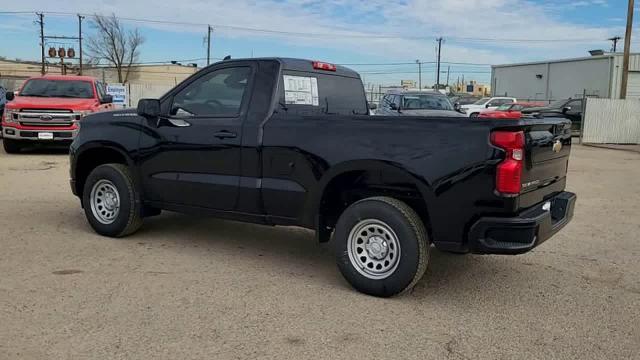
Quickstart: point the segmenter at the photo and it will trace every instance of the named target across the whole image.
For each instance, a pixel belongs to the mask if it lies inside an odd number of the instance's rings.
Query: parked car
[[[6,101],[6,89],[2,86],[0,84],[0,119],[4,118],[3,117],[4,109]],[[2,130],[1,121],[0,124],[0,138],[2,138]]]
[[[495,109],[487,109],[481,110],[478,116],[480,118],[509,119],[520,119],[522,116],[522,110],[528,108],[542,105],[539,103],[530,103],[519,102],[515,103],[511,103],[502,105]]]
[[[569,98],[555,101],[546,106],[533,107],[525,109],[521,112],[524,114],[533,114],[531,115],[540,114],[550,116],[558,116],[558,114],[562,114],[572,122],[572,128],[577,131],[580,129],[582,121],[583,98],[575,99]]]
[[[447,117],[369,116],[362,82],[358,73],[345,67],[298,59],[262,58],[221,61],[194,74],[159,99],[140,99],[137,108],[88,115],[70,149],[70,183],[72,192],[80,198],[88,222],[98,234],[117,238],[136,232],[144,218],[168,210],[270,225],[294,225],[313,229],[321,243],[333,238],[339,269],[350,284],[363,293],[379,296],[391,296],[413,287],[426,271],[431,244],[444,251],[485,254],[519,254],[529,251],[551,237],[571,220],[576,196],[564,190],[571,143],[568,119],[532,119],[511,122],[493,121],[463,122]]]
[[[455,105],[460,105],[458,106],[472,104],[482,98],[480,96],[464,95],[454,95],[450,97],[450,102]]]
[[[516,98],[506,97],[484,97],[472,104],[464,105],[460,106],[460,110],[464,113],[469,117],[477,117],[481,110],[488,109],[493,110],[502,105],[516,102]]]
[[[463,117],[463,115],[455,111],[453,106],[446,95],[439,92],[409,91],[392,91],[383,96],[380,103],[380,107],[376,111],[375,115],[398,116],[440,116]]]
[[[25,81],[18,95],[13,92],[6,92],[7,102],[2,120],[3,142],[4,149],[8,153],[17,153],[26,145],[36,143],[48,143],[69,144],[75,137],[79,128],[78,122],[85,116],[90,113],[112,109],[112,97],[106,94],[104,84],[94,78],[85,76],[49,76],[34,77]]]

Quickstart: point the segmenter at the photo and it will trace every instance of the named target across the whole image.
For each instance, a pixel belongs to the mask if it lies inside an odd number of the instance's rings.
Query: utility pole
[[[419,84],[419,89],[422,89],[421,74],[422,76],[421,66],[421,62],[420,60],[416,60],[416,62],[418,65]]]
[[[41,74],[44,75],[45,73],[45,54],[44,33],[44,14],[42,13],[36,13],[37,17],[38,15],[39,20],[35,21],[40,25],[40,35],[41,55]]]
[[[435,40],[439,41],[438,42],[437,59],[437,69],[436,86],[436,90],[440,89],[439,88],[440,80],[440,71],[441,53],[441,49],[443,38],[441,37]]]
[[[616,36],[608,39],[606,39],[613,42],[612,51],[614,53],[616,52],[617,48],[617,42],[622,39],[621,38],[620,36]]]
[[[79,75],[83,75],[83,57],[82,38],[82,21],[85,17],[79,14],[78,15],[78,31],[79,51]]]
[[[207,44],[207,65],[211,64],[210,63],[210,59],[211,41],[211,34],[213,30],[213,28],[209,25],[208,25]]]
[[[631,41],[632,27],[634,7],[634,0],[628,0],[627,25],[626,25],[624,54],[623,57],[623,69],[620,94],[620,99],[625,99],[627,94],[627,89],[629,66],[629,61]]]

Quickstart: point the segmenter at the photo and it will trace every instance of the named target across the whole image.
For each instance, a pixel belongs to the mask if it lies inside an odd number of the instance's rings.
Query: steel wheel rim
[[[100,223],[107,225],[113,223],[119,214],[120,208],[120,199],[118,191],[115,185],[110,181],[105,179],[101,179],[93,185],[90,196],[90,204],[93,215]]]
[[[384,222],[376,219],[366,219],[357,223],[352,229],[348,237],[347,244],[347,250],[352,266],[361,274],[369,279],[378,280],[387,278],[397,269],[400,257],[400,244],[397,236],[391,227]]]

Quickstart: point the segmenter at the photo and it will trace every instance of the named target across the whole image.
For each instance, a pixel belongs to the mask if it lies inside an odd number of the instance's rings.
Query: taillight
[[[491,133],[491,143],[496,146],[504,150],[506,154],[504,160],[498,164],[496,174],[496,191],[505,195],[516,195],[520,193],[521,189],[521,180],[524,158],[524,151],[525,139],[523,131],[512,132],[510,131],[496,131]]]
[[[313,61],[312,64],[314,69],[319,70],[334,71],[338,70],[337,69],[336,65],[328,63],[317,61]]]

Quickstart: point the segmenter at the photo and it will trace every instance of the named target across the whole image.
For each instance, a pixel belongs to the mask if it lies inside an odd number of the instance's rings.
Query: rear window
[[[21,96],[48,97],[79,98],[89,99],[94,97],[94,93],[92,83],[87,81],[73,80],[63,80],[41,79],[33,79],[26,82],[20,93]]]
[[[419,110],[423,109],[434,110],[453,110],[453,107],[446,96],[437,95],[431,94],[408,94],[403,96],[403,100],[402,109],[409,110]]]
[[[288,107],[288,111],[296,114],[319,115],[352,115],[357,114],[364,115],[368,114],[363,85],[359,78],[355,78],[333,75],[292,71],[285,71],[281,80],[280,101]]]

